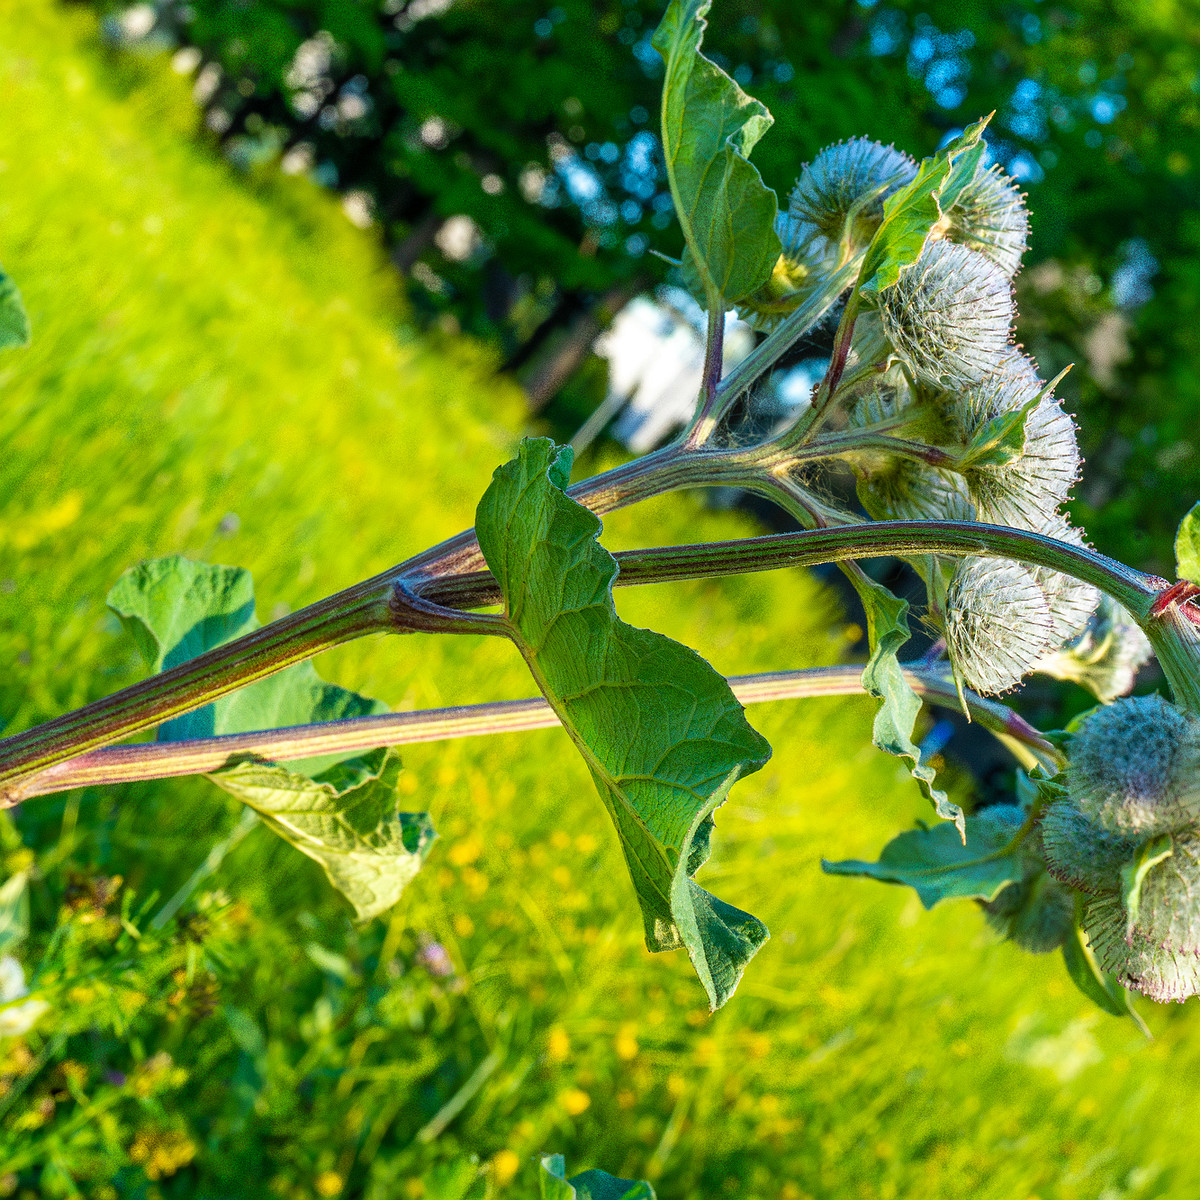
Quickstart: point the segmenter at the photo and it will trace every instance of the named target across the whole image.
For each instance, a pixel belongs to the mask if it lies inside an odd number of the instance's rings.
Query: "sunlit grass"
[[[134,1028],[107,1066],[169,1052],[190,1077],[144,1128],[175,1121],[197,1156],[147,1188],[142,1162],[176,1163],[180,1144],[134,1128],[111,1134],[127,1166],[56,1149],[86,1195],[420,1196],[431,1163],[474,1152],[511,1195],[534,1195],[532,1155],[561,1150],[572,1171],[591,1165],[655,1180],[661,1197],[976,1197],[999,1200],[1196,1196],[1200,1171],[1192,1146],[1200,1057],[1190,1009],[1148,1011],[1156,1042],[1087,1006],[1054,957],[1035,959],[995,940],[969,904],[924,912],[908,892],[821,875],[819,856],[867,856],[926,809],[900,765],[869,747],[870,702],[846,698],[754,708],[750,717],[777,749],[769,767],[740,785],[721,813],[706,885],[767,921],[773,933],[730,1005],[713,1017],[683,955],[649,957],[620,854],[586,771],[559,730],[409,748],[403,802],[430,809],[443,838],[392,920],[358,932],[316,868],[261,829],[248,835],[209,882],[237,901],[238,946],[210,1015]],[[470,347],[435,353],[405,333],[404,310],[375,244],[306,184],[248,186],[194,139],[185,85],[157,63],[117,66],[96,45],[86,16],[43,0],[0,1],[0,259],[24,289],[35,330],[32,349],[0,359],[0,717],[19,728],[137,678],[134,652],[102,609],[103,593],[124,567],[144,556],[176,552],[253,569],[264,619],[374,572],[471,522],[474,502],[522,430],[519,398]],[[236,806],[201,780],[86,795],[30,801],[17,822],[53,877],[35,890],[35,926],[53,926],[52,882],[68,866],[118,872],[141,893],[171,894],[236,820]],[[785,574],[620,592],[622,614],[687,641],[727,673],[834,661],[845,648],[830,599],[809,576]],[[402,707],[532,694],[515,652],[495,640],[374,639],[324,657],[325,674]],[[683,496],[608,520],[611,546],[737,535],[749,527]],[[428,943],[445,947],[454,974],[434,979],[416,963]],[[68,864],[48,865],[62,828],[75,829]],[[73,1109],[66,1098],[59,1118],[28,1131],[49,1143]]]

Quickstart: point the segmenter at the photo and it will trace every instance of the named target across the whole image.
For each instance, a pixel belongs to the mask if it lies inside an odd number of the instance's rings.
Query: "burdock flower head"
[[[1006,461],[983,461],[965,466],[964,475],[977,505],[980,520],[1040,532],[1051,525],[1079,475],[1080,461],[1075,423],[1040,379],[1034,362],[1014,348],[1008,348],[992,372],[973,385],[942,397],[942,405],[965,445],[998,419],[1032,406],[1024,419],[1021,451]]]
[[[1017,563],[1001,560],[967,558],[957,564],[946,594],[946,641],[952,664],[967,684],[981,694],[998,694],[1014,687],[1046,653],[1053,636],[1054,623],[1047,595],[1031,571]]]
[[[827,147],[804,167],[790,198],[789,213],[792,218],[809,223],[825,236],[835,242],[842,238],[849,217],[852,221],[850,236],[854,245],[865,246],[875,231],[882,217],[884,198],[916,176],[917,166],[913,159],[900,151],[865,138],[857,138]]]
[[[985,255],[999,266],[1010,279],[1018,272],[1027,242],[1030,221],[1023,196],[1015,183],[996,166],[988,170],[977,170],[972,179],[963,186],[935,228],[935,232]]]
[[[929,386],[957,391],[980,383],[998,369],[1007,352],[1015,312],[1011,286],[1005,272],[984,255],[949,241],[941,240],[929,242],[916,262],[905,270],[894,285],[881,292],[880,313],[888,337],[897,354],[909,365],[917,379]]]
[[[1102,968],[1117,974],[1122,983],[1158,1000],[1180,1000],[1200,990],[1200,720],[1155,695],[1121,700],[1090,713],[1069,740],[1065,796],[1049,806],[1040,823],[1047,868],[1054,877],[1086,895],[1083,924]]]
[[[1086,624],[1073,638],[1037,666],[1038,671],[1060,679],[1070,680],[1088,689],[1101,701],[1110,702],[1132,690],[1138,670],[1151,658],[1152,649],[1148,639],[1126,610],[1107,596],[1101,596],[1099,603]]]

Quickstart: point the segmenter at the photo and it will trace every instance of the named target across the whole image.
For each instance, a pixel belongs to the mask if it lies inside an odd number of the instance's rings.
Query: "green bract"
[[[662,140],[664,157],[675,206],[687,246],[687,263],[700,279],[709,310],[723,310],[765,283],[780,257],[781,243],[775,229],[777,200],[747,156],[772,123],[770,112],[700,52],[710,0],[672,0],[652,40],[667,65],[662,94]]]
[[[656,951],[685,946],[715,1009],[729,999],[747,962],[769,936],[763,923],[702,890],[691,878],[708,857],[714,812],[737,779],[763,766],[771,748],[748,724],[726,681],[693,651],[661,635],[627,625],[617,617],[610,594],[617,563],[596,541],[602,525],[597,517],[565,494],[572,454],[545,439],[524,440],[516,460],[499,469],[478,507],[476,529],[481,549],[501,588],[509,631],[543,693],[585,759],[619,835],[644,918],[647,947]]]

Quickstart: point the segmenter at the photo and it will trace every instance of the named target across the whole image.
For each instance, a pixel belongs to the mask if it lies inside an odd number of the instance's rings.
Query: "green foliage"
[[[360,920],[368,920],[390,910],[420,868],[436,836],[427,813],[396,812],[396,787],[402,764],[397,755],[379,749],[357,761],[347,761],[312,778],[272,763],[240,762],[210,775],[215,783],[253,809],[273,831],[323,866],[332,884],[353,904]]]
[[[903,271],[919,258],[931,230],[951,204],[958,190],[973,178],[981,158],[980,141],[989,117],[973,124],[935,155],[922,161],[914,180],[884,200],[884,217],[864,257],[857,284],[860,293],[875,296],[895,284]],[[954,166],[961,161],[961,172],[955,175]],[[948,192],[943,206],[943,191]]]
[[[587,1170],[567,1180],[565,1173],[565,1163],[562,1155],[545,1155],[541,1157],[540,1192],[542,1200],[655,1200],[655,1192],[648,1182],[617,1178],[602,1170]]]
[[[1130,1017],[1144,1033],[1150,1033],[1144,1023],[1133,1008],[1131,994],[1123,987],[1115,974],[1104,971],[1098,962],[1082,926],[1078,908],[1073,928],[1062,946],[1063,959],[1070,977],[1082,993],[1103,1011],[1118,1017]]]
[[[289,767],[255,760],[231,762],[209,778],[257,812],[270,829],[323,866],[332,884],[352,902],[360,919],[371,919],[391,907],[421,866],[435,835],[426,813],[396,812],[396,784],[402,764],[395,754],[379,750],[358,758],[330,755],[292,762]],[[171,555],[130,568],[110,591],[106,601],[133,637],[148,665],[155,671],[169,669],[258,627],[250,572],[195,562]],[[321,680],[310,663],[304,661],[158,727],[159,742],[344,719],[385,711],[387,706]]]
[[[913,887],[927,910],[943,899],[966,898],[992,901],[1006,885],[1021,880],[1020,831],[1027,815],[1017,806],[997,805],[965,818],[965,839],[954,826],[946,824],[904,832],[887,844],[876,863],[848,860],[836,862],[822,861],[822,870],[835,875],[863,876]]]
[[[673,198],[688,250],[687,266],[699,276],[709,310],[724,310],[765,283],[780,256],[781,244],[774,227],[778,201],[749,160],[751,151],[773,122],[767,108],[749,96],[723,71],[700,52],[710,0],[672,0],[652,40],[667,66],[662,88],[662,147]]]
[[[247,570],[194,562],[176,554],[143,563],[126,571],[108,594],[106,603],[133,637],[147,665],[155,672],[175,667],[197,655],[259,628],[251,575]],[[168,721],[158,728],[158,741],[171,741],[358,717],[387,711],[387,705],[321,680],[310,662],[302,662],[236,691],[203,708]],[[339,761],[335,755],[292,763],[292,771],[311,776]]]
[[[1200,584],[1200,504],[1196,504],[1186,515],[1180,523],[1175,541],[1176,575],[1178,579]]]
[[[751,728],[725,680],[694,652],[657,633],[629,626],[617,617],[611,592],[618,564],[596,541],[602,525],[592,512],[565,495],[572,454],[547,440],[524,440],[516,461],[498,469],[475,514],[480,546],[504,597],[509,629],[542,690],[585,759],[620,838],[644,919],[647,947],[657,952],[685,946],[715,1010],[731,996],[747,963],[767,939],[767,928],[757,919],[709,894],[692,877],[708,858],[714,813],[738,779],[763,767],[771,747]]]
[[[925,761],[914,739],[914,730],[921,711],[921,702],[904,676],[899,661],[899,652],[909,640],[908,601],[895,597],[885,586],[856,571],[851,577],[865,610],[871,654],[862,676],[864,691],[883,701],[873,723],[873,742],[885,752],[910,760],[912,774],[934,805],[939,817],[954,821],[959,835],[964,831],[962,808],[950,802],[944,791],[933,786],[936,773],[931,763]]]
[[[684,963],[650,962],[613,896],[621,847],[578,806],[588,775],[560,731],[411,749],[400,789],[428,793],[444,833],[392,922],[357,929],[316,870],[274,839],[250,832],[160,938],[139,911],[153,893],[174,894],[238,817],[206,784],[184,780],[40,799],[1,824],[4,875],[29,871],[28,978],[56,943],[75,946],[64,1005],[0,1047],[5,1147],[37,1160],[14,1168],[16,1195],[273,1196],[308,1200],[322,1188],[372,1200],[451,1188],[472,1153],[502,1194],[536,1194],[534,1156],[548,1146],[656,1185],[661,1196],[878,1194],[1088,1200],[1105,1190],[1186,1198],[1200,1187],[1192,1141],[1197,1053],[1190,1008],[1157,1015],[1153,1045],[1083,1004],[1051,964],[994,943],[978,923],[940,907],[914,925],[918,901],[893,889],[853,889],[805,868],[822,849],[862,854],[917,811],[911,785],[865,742],[866,701],[828,698],[804,710],[768,705],[755,718],[781,749],[725,810],[718,872],[731,899],[759,910],[776,931],[730,1007],[708,1018]],[[0,478],[11,501],[0,530],[5,662],[31,662],[0,680],[1,711],[15,729],[116,688],[142,674],[103,611],[103,592],[129,560],[171,553],[239,561],[255,569],[263,613],[306,602],[467,524],[488,472],[521,425],[512,393],[486,378],[471,347],[392,342],[403,312],[388,299],[374,250],[331,208],[299,187],[254,194],[234,185],[186,140],[182,89],[155,73],[116,104],[78,10],[29,4],[5,25],[0,156],[29,186],[0,194],[7,258],[25,287],[40,335],[30,354],[5,359]],[[621,616],[699,646],[724,672],[833,662],[844,650],[829,598],[810,577],[787,574],[618,593]],[[412,638],[339,649],[320,671],[400,707],[526,694],[527,674],[499,640]],[[613,545],[743,535],[749,526],[678,497],[605,522]],[[122,963],[117,1000],[88,989],[111,963]]]
[[[0,268],[0,350],[27,345],[30,340],[30,331],[28,318],[18,290],[12,279]]]

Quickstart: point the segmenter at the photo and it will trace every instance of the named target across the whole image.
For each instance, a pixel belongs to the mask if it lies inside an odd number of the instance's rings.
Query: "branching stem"
[[[372,748],[547,728],[560,723],[545,699],[535,698],[403,713],[393,713],[301,726],[165,743],[145,743],[94,750],[42,772],[22,789],[22,799],[78,787],[174,777],[215,771],[242,755],[278,761],[364,751]],[[728,680],[737,699],[745,705],[800,698],[861,693],[861,664],[733,676]],[[971,718],[1002,740],[1025,766],[1058,764],[1058,752],[1039,732],[1003,704],[967,692]],[[915,691],[936,705],[957,709],[960,703],[952,680],[946,674],[913,663],[905,674]]]

